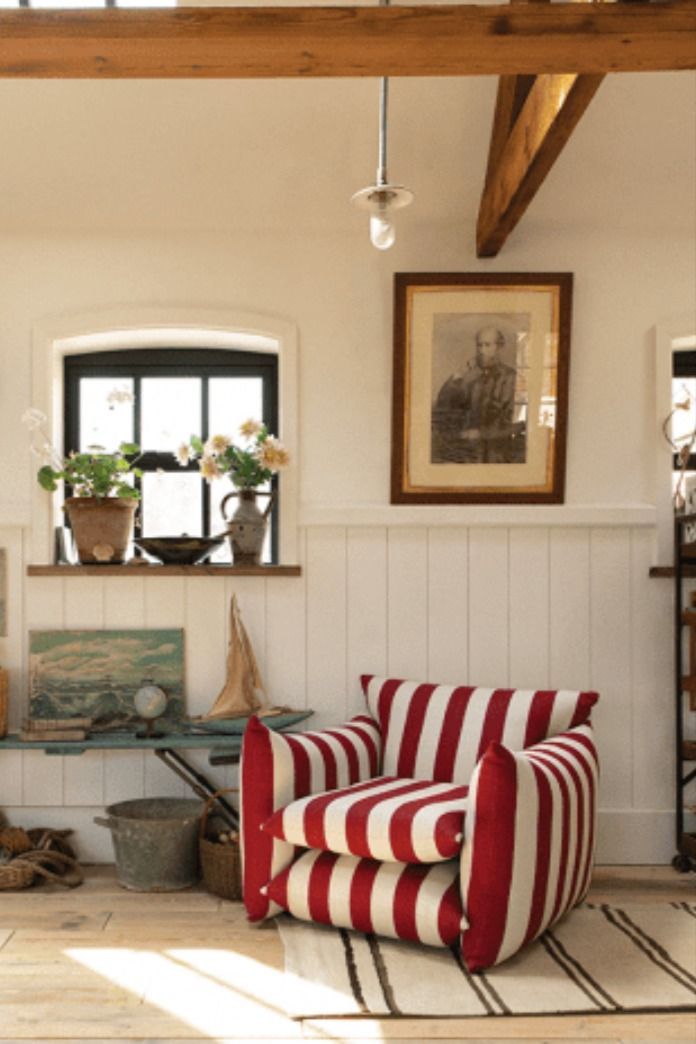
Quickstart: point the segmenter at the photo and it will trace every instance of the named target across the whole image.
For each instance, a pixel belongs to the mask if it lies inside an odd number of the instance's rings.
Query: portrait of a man
[[[465,316],[444,314],[436,317],[433,346],[434,357],[431,456],[431,463],[523,463],[526,458],[526,402],[524,368],[519,365],[524,359],[524,323],[512,321],[525,318],[482,314]]]

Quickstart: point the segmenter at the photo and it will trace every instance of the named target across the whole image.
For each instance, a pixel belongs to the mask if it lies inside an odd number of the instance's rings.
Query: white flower
[[[115,404],[130,403],[134,401],[134,395],[130,390],[124,387],[112,389],[108,394],[106,400],[110,407],[113,407]]]
[[[222,475],[217,459],[215,457],[204,455],[200,461],[199,466],[201,474],[206,481],[211,482]]]
[[[227,435],[217,434],[210,437],[205,444],[204,451],[207,456],[217,456],[223,454],[230,445],[231,441]]]
[[[185,442],[182,442],[174,453],[174,455],[180,465],[185,467],[194,458],[194,454],[189,444]]]
[[[240,425],[240,434],[247,438],[252,438],[260,434],[264,429],[264,425],[260,422],[254,419],[248,419]]]
[[[277,471],[289,464],[289,453],[276,438],[270,436],[258,446],[256,453],[257,458],[262,466],[273,472]]]
[[[24,425],[31,431],[35,431],[47,423],[47,418],[45,414],[38,409],[32,407],[27,409],[23,414],[21,420]]]

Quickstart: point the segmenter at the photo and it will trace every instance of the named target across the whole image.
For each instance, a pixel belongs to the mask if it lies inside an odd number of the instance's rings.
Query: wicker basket
[[[18,857],[5,864],[0,864],[0,890],[12,890],[25,888],[32,884],[35,876],[35,870],[34,866]]]
[[[204,884],[209,891],[222,898],[230,900],[241,900],[241,858],[239,841],[222,843],[208,839],[205,835],[209,815],[219,795],[236,791],[239,788],[227,788],[217,791],[207,802],[200,822],[199,843],[199,851],[201,868]]]

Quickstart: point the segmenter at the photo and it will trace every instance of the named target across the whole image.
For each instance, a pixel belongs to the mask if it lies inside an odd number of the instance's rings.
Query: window
[[[278,367],[275,353],[214,349],[149,348],[67,355],[64,359],[64,443],[66,451],[82,451],[92,444],[113,450],[124,440],[140,444],[143,453],[138,465],[145,474],[136,481],[141,493],[138,536],[211,535],[225,528],[220,509],[221,501],[234,488],[224,478],[209,485],[202,480],[196,462],[181,468],[174,454],[178,446],[196,433],[205,439],[212,433],[225,433],[236,439],[240,423],[251,417],[263,420],[272,432],[278,432]],[[277,561],[278,531],[276,506],[263,561]],[[212,561],[230,561],[230,554],[226,542],[212,557]]]
[[[673,480],[672,485],[673,495],[678,493],[684,498],[686,494],[686,487],[691,486],[696,475],[696,386],[696,346],[685,338],[681,345],[676,344],[672,357],[672,388],[671,441],[676,448],[673,457]]]

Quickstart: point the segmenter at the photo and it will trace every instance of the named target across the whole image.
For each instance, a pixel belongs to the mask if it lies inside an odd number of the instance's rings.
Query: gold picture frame
[[[463,504],[468,503],[562,503],[564,498],[570,335],[573,277],[571,273],[399,273],[395,274],[391,503]]]

